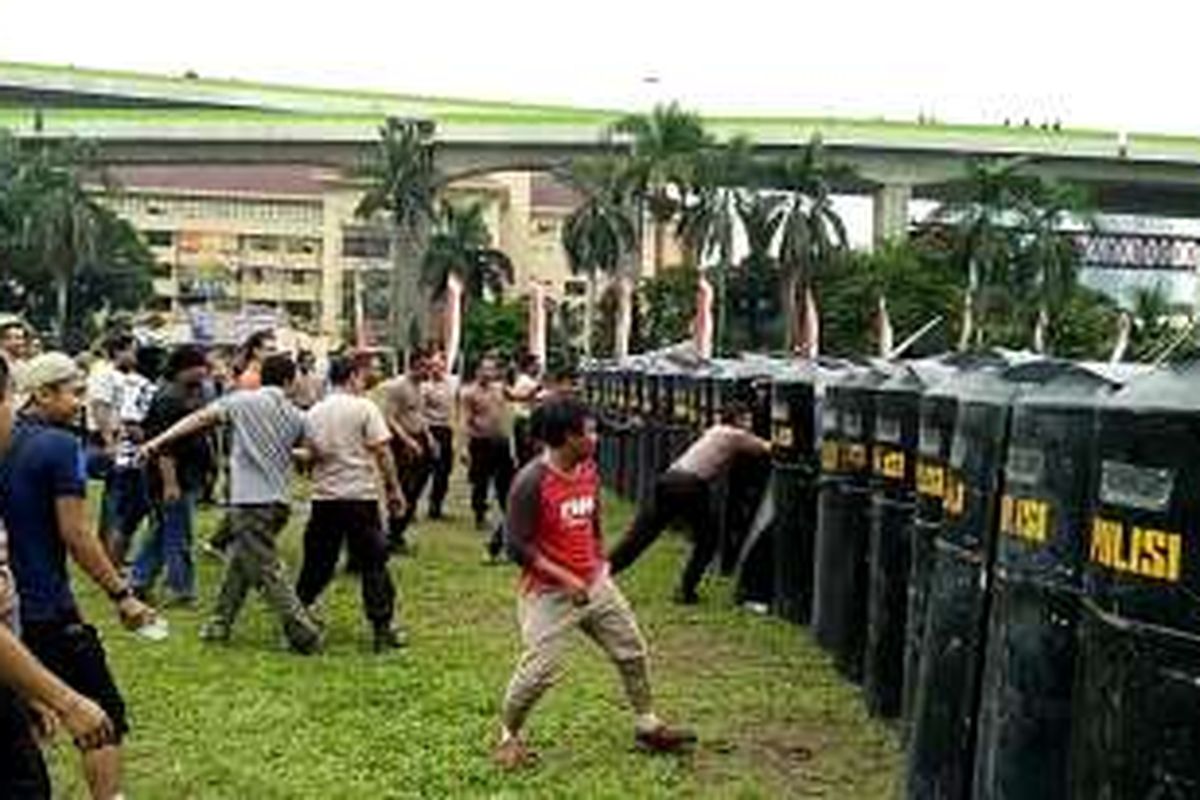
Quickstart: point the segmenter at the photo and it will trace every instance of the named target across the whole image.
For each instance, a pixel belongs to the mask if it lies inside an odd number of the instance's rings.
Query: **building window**
[[[169,247],[173,246],[174,240],[174,235],[172,231],[168,230],[147,230],[144,234],[147,245],[151,247]]]
[[[301,270],[290,270],[290,282],[294,285],[306,285],[308,282],[306,272]]]
[[[387,258],[390,250],[389,241],[387,237],[374,232],[346,230],[343,234],[342,253],[343,257],[364,258]]]
[[[289,254],[298,255],[319,255],[321,243],[319,239],[304,237],[289,237],[286,241],[286,250]]]
[[[308,302],[299,302],[291,301],[284,304],[288,315],[295,321],[305,323],[311,323],[315,322],[317,314],[316,304]]]
[[[240,247],[242,251],[257,252],[266,252],[271,253],[278,252],[280,242],[279,237],[264,235],[244,235],[240,237]]]

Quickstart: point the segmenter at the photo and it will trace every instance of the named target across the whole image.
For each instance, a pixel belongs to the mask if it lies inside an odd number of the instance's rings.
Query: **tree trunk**
[[[594,269],[588,272],[588,282],[584,324],[584,353],[588,358],[592,357],[595,314],[597,309],[597,275]]]
[[[362,269],[356,269],[353,278],[353,297],[354,331],[356,348],[363,349],[367,347],[367,341],[365,323],[365,283]]]
[[[665,224],[657,219],[653,221],[654,253],[655,276],[657,277],[661,272],[664,266],[665,258]]]
[[[629,354],[630,341],[632,330],[632,281],[626,273],[618,276],[618,304],[616,325],[615,358],[620,359],[626,358]]]
[[[404,336],[407,329],[408,317],[406,313],[405,273],[407,269],[407,256],[406,239],[399,224],[393,226],[391,251],[392,265],[389,281],[390,297],[388,320],[388,345],[397,359],[403,347]]]
[[[55,276],[57,333],[60,347],[65,347],[65,338],[67,329],[69,308],[69,275],[61,271]]]
[[[781,309],[785,325],[785,344],[786,352],[793,353],[799,341],[802,321],[797,311],[797,298],[799,282],[799,276],[797,272],[791,271],[783,279],[781,289]]]
[[[397,357],[415,342],[410,341],[410,330],[416,320],[419,328],[423,328],[418,319],[418,311],[428,299],[419,278],[421,249],[424,230],[406,230],[400,226],[393,226],[393,260],[390,284],[390,299],[388,320],[389,330],[388,344]]]

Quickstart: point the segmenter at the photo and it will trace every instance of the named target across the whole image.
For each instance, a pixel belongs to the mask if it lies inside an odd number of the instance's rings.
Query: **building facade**
[[[393,264],[387,225],[354,214],[363,191],[336,173],[305,165],[236,165],[138,166],[116,167],[112,173],[120,189],[104,201],[137,228],[156,258],[151,306],[176,326],[206,331],[202,338],[233,339],[239,335],[234,319],[272,320],[329,346],[358,340],[367,346],[385,341],[386,296],[382,292]],[[582,281],[572,275],[560,240],[562,224],[578,197],[543,174],[499,173],[451,185],[444,194],[451,203],[482,203],[493,246],[508,254],[515,267],[512,297],[527,294],[534,281],[544,284],[553,298],[582,296]],[[437,311],[431,305],[425,322]]]

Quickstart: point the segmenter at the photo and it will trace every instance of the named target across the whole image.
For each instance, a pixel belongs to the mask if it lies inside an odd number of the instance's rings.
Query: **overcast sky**
[[[473,3],[444,0],[292,0],[286,3],[269,0],[0,0],[0,59],[181,73],[189,69],[208,76],[488,98],[554,101],[605,107],[644,107],[658,99],[677,98],[700,110],[915,118],[920,111],[948,121],[1054,120],[1077,125],[1200,133],[1200,108],[1195,87],[1200,3],[1151,0],[1122,4],[1057,0],[882,0],[683,2],[621,0],[593,3],[565,0],[495,0]]]

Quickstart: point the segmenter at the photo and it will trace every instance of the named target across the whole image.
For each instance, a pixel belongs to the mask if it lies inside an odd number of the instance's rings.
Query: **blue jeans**
[[[128,548],[142,521],[150,511],[150,501],[145,472],[140,468],[113,468],[107,475],[101,507],[101,532],[110,554],[119,566],[125,561]]]
[[[132,579],[133,587],[138,590],[149,590],[165,564],[166,571],[166,587],[177,599],[195,599],[195,574],[192,556],[193,524],[198,491],[186,490],[176,502],[157,502],[154,511],[155,525],[143,545],[133,566]]]

